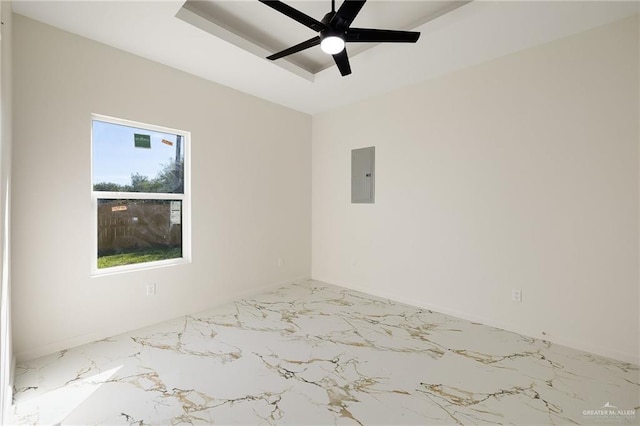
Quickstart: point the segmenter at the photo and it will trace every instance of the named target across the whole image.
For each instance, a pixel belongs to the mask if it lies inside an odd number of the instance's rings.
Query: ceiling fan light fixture
[[[330,35],[323,38],[321,42],[321,50],[326,53],[333,55],[342,52],[345,46],[345,41],[340,37],[334,35]]]

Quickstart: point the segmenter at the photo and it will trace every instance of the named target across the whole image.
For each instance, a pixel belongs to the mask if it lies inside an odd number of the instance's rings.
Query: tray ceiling
[[[256,1],[187,0],[176,16],[180,19],[231,43],[262,58],[313,37],[316,33],[308,28]],[[401,30],[411,30],[459,7],[471,1],[371,1],[367,2],[351,26],[363,28],[375,28]],[[314,74],[334,65],[333,57],[322,52],[318,46],[275,61],[276,64],[302,77],[312,81]],[[327,0],[321,1],[286,1],[287,4],[318,20],[331,10],[331,2]],[[353,58],[360,53],[378,44],[372,43],[348,43],[349,58]],[[339,0],[336,5],[336,9],[341,5]]]

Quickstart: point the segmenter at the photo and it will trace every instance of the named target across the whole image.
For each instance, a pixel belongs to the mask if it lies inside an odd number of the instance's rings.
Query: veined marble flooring
[[[20,424],[129,424],[133,425],[190,424],[383,424],[387,425],[410,424],[640,424],[640,388],[639,367],[467,321],[310,280],[194,315],[188,316],[17,365],[13,421]]]

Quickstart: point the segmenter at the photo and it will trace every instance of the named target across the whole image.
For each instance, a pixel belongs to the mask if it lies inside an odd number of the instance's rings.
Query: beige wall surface
[[[266,287],[310,276],[311,183],[310,179],[311,117],[16,15],[14,21],[14,54],[13,250],[13,324],[15,350],[19,359],[29,358],[189,313],[196,312]],[[190,131],[192,155],[192,264],[188,264],[91,278],[92,218],[90,132],[93,113]],[[157,296],[146,296],[145,289],[148,283],[157,283]],[[278,258],[285,261],[278,267]]]
[[[449,75],[347,107],[314,116],[312,124],[312,277],[403,301],[624,360],[639,362],[639,209],[638,154],[639,81],[638,16],[511,55]],[[376,204],[350,204],[350,150],[368,146],[376,146]],[[512,288],[522,290],[522,303],[511,301]]]

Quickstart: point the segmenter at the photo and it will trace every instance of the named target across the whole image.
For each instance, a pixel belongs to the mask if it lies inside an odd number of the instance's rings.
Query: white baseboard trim
[[[408,298],[383,291],[372,290],[361,286],[338,282],[330,280],[324,280],[320,278],[311,278],[315,280],[339,286],[386,299],[452,316],[474,322],[501,329],[537,339],[544,340],[557,344],[590,353],[637,365],[640,365],[640,354],[627,353],[619,351],[606,347],[595,345],[589,342],[584,342],[573,339],[560,336],[543,336],[537,331],[519,327],[501,321],[496,319],[470,314],[445,307],[436,305],[412,298]]]
[[[62,351],[107,338],[150,326],[161,321],[157,321],[152,323],[137,326],[133,329],[122,327],[113,327],[50,343],[15,354],[14,361],[23,362]],[[286,285],[309,280],[310,275],[305,275],[241,291],[219,299],[209,309],[226,304],[230,302],[254,296],[266,292],[271,291]],[[195,314],[204,311],[200,310],[197,312],[190,312],[186,313],[182,316]],[[164,319],[168,321],[176,317]]]

